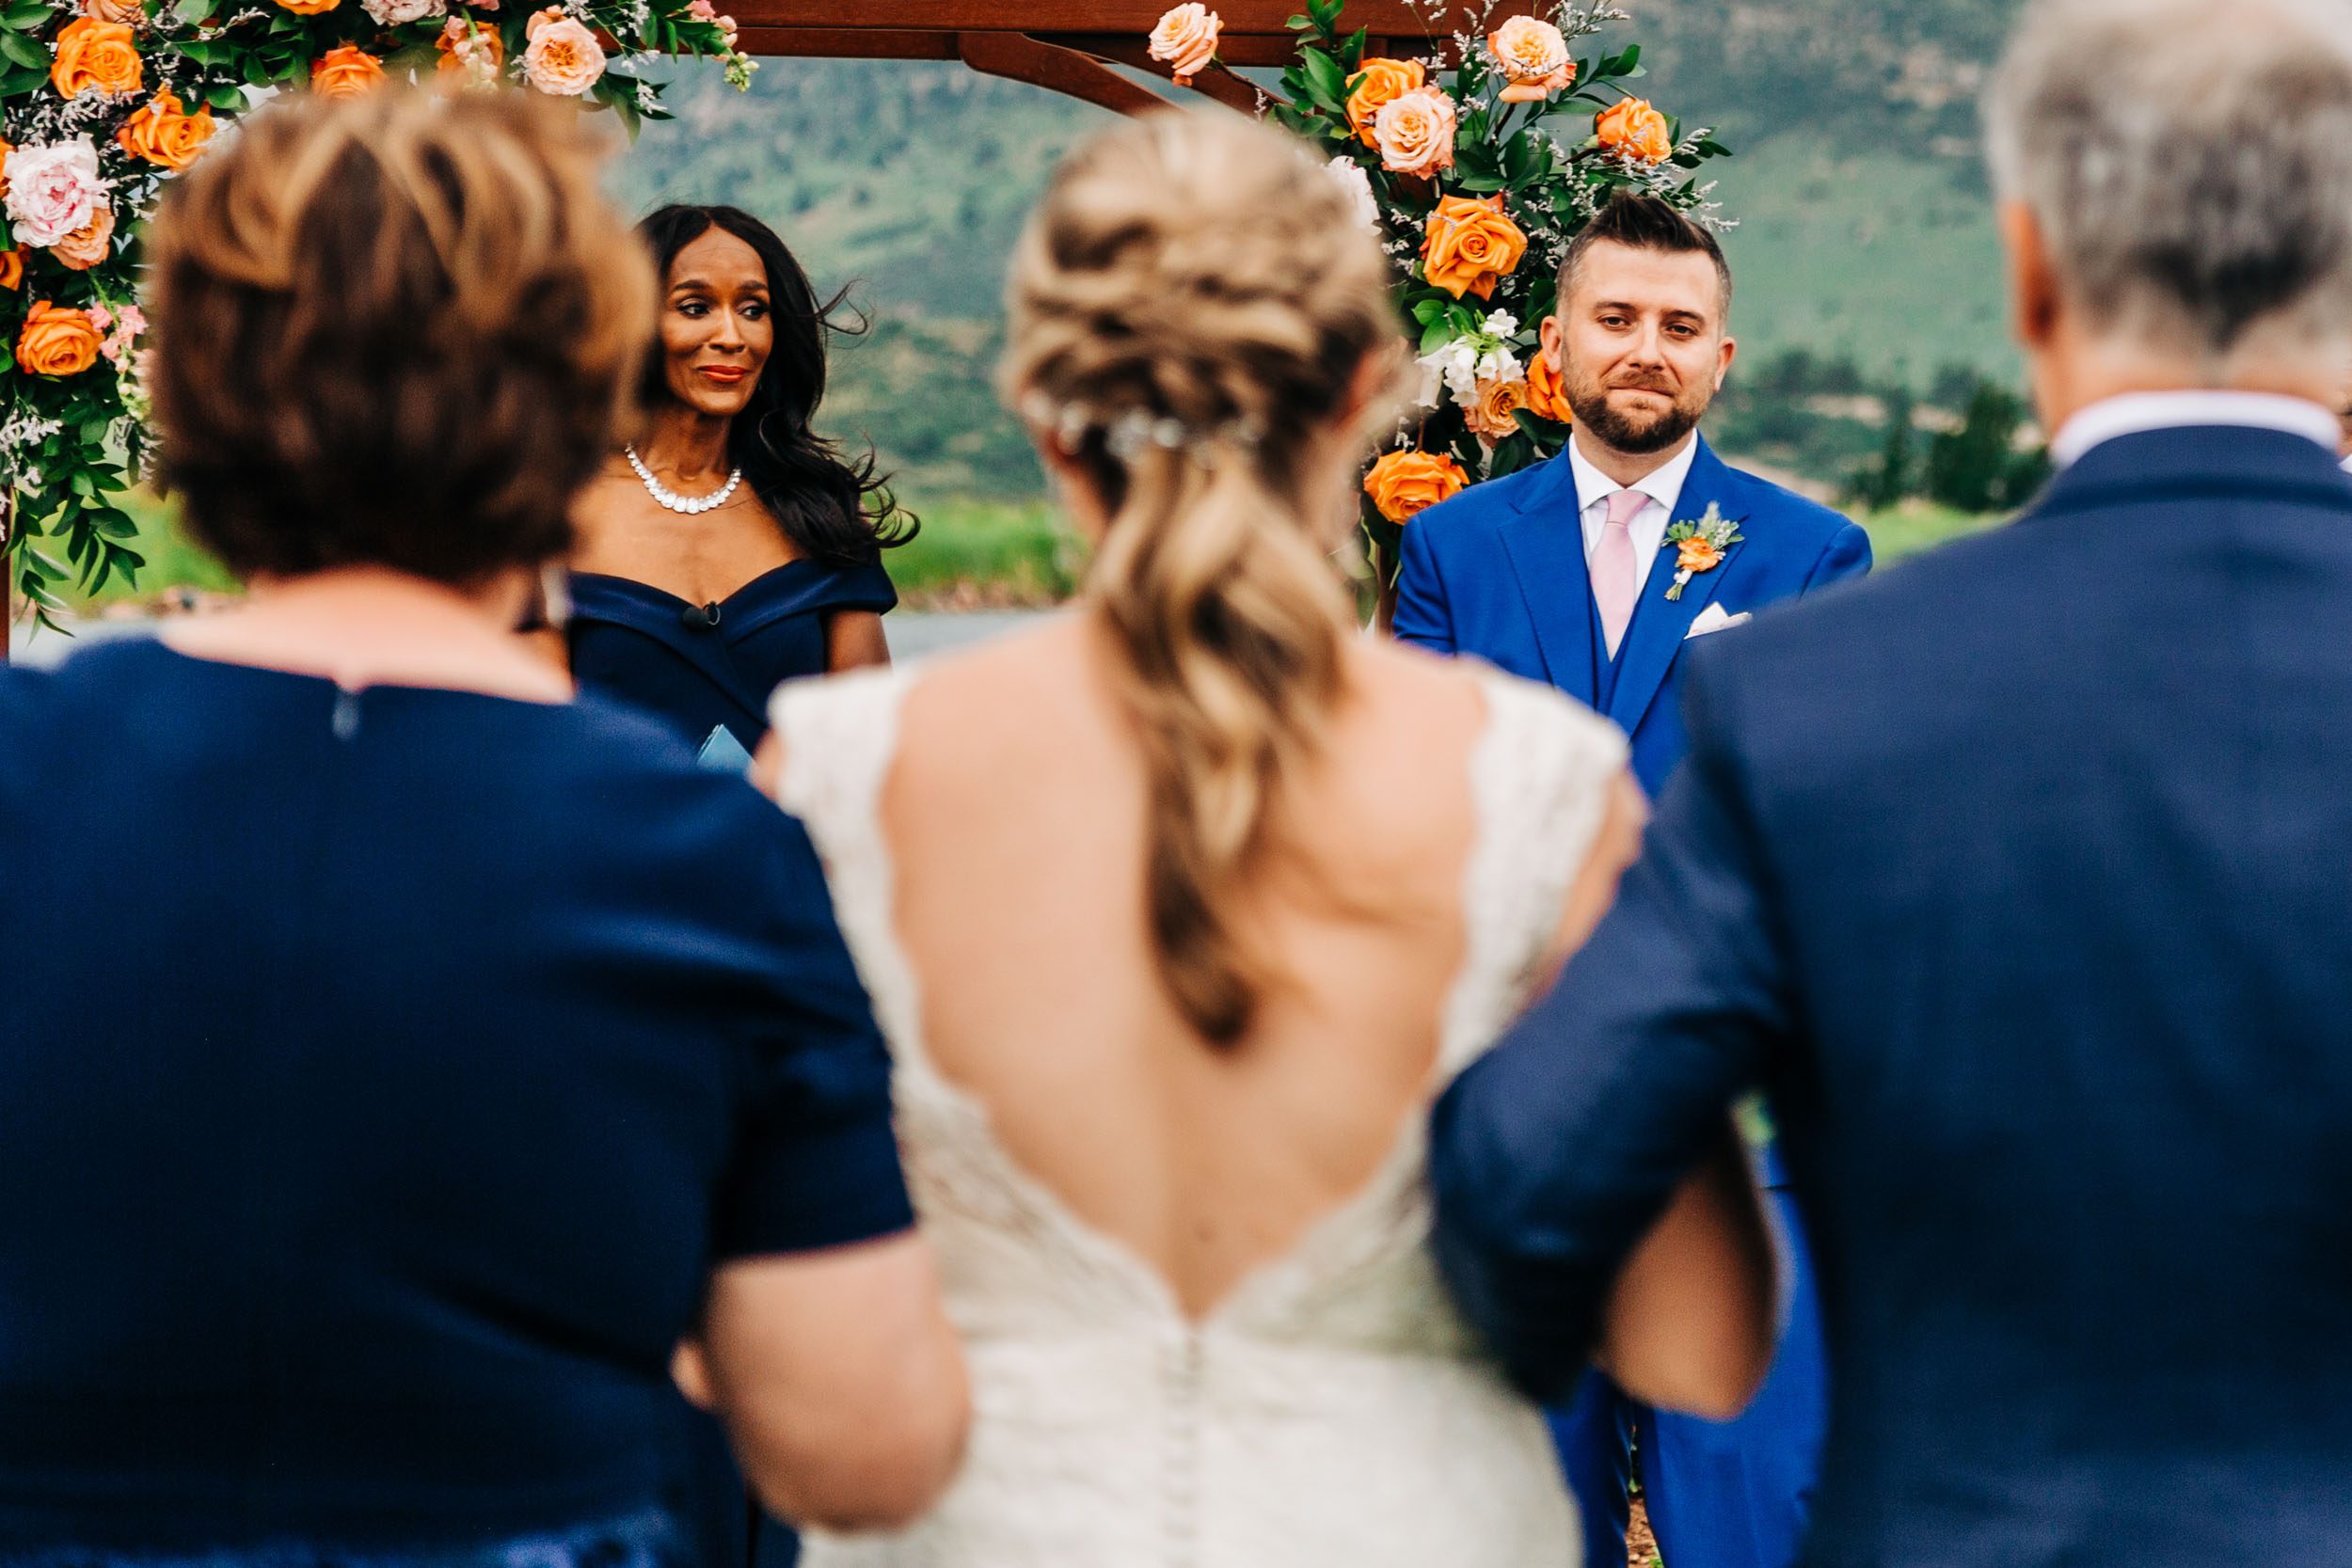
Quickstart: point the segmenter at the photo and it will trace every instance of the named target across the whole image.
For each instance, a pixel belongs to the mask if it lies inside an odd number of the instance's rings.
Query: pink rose
[[[1453,166],[1458,112],[1453,100],[1438,88],[1425,87],[1401,95],[1383,105],[1374,122],[1375,140],[1388,170],[1412,176],[1428,176]]]
[[[1150,37],[1149,57],[1171,65],[1175,83],[1185,86],[1214,62],[1221,35],[1221,18],[1200,3],[1176,6],[1162,17]]]
[[[581,22],[551,8],[534,14],[526,26],[530,43],[522,63],[525,79],[540,91],[561,96],[579,96],[588,91],[606,73],[607,57],[591,31]]]
[[[1556,25],[1531,16],[1517,16],[1508,20],[1489,38],[1489,49],[1510,83],[1500,96],[1504,103],[1543,102],[1572,85],[1575,70],[1565,38]]]
[[[111,185],[100,177],[96,147],[87,136],[48,146],[22,148],[8,153],[0,167],[6,172],[6,210],[17,243],[40,247],[55,246],[90,225]]]

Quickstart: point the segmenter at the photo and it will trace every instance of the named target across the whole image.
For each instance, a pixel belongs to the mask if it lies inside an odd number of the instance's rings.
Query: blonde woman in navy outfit
[[[566,638],[572,671],[583,684],[649,712],[688,736],[714,762],[744,763],[765,731],[766,698],[785,679],[888,662],[881,617],[897,603],[880,551],[912,537],[915,524],[897,508],[869,458],[850,463],[810,427],[827,381],[825,341],[840,300],[819,302],[800,264],[765,223],[732,207],[665,206],[639,225],[663,288],[658,341],[646,369],[645,400],[652,417],[640,439],[613,456],[581,499]]]

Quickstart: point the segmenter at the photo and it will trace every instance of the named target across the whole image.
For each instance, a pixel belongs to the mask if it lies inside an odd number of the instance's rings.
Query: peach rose
[[[104,22],[135,27],[144,24],[148,17],[142,0],[81,0],[79,10],[81,15]]]
[[[1630,158],[1652,163],[1662,162],[1674,152],[1669,120],[1645,100],[1629,99],[1615,104],[1597,117],[1596,131],[1600,143]]]
[[[464,18],[451,17],[436,45],[442,57],[437,68],[437,75],[460,76],[485,82],[495,80],[504,65],[504,43],[497,29]]]
[[[350,99],[370,92],[385,80],[387,74],[380,60],[353,44],[343,44],[315,61],[310,73],[311,91],[319,97],[331,100]]]
[[[1202,4],[1189,3],[1174,7],[1162,16],[1151,36],[1148,52],[1151,58],[1171,65],[1174,83],[1180,86],[1190,86],[1192,79],[1214,63],[1221,36],[1222,18]]]
[[[1453,100],[1438,88],[1424,87],[1394,99],[1380,109],[1374,122],[1375,138],[1385,166],[1393,172],[1413,176],[1432,175],[1454,165],[1458,111]]]
[[[1350,80],[1351,92],[1346,105],[1349,121],[1361,142],[1368,147],[1379,146],[1374,125],[1381,109],[1399,97],[1425,87],[1425,68],[1418,61],[1375,57],[1364,60],[1359,73]]]
[[[14,292],[22,288],[25,269],[26,252],[21,245],[0,253],[0,288]]]
[[[1565,36],[1555,24],[1525,15],[1510,18],[1488,39],[1489,48],[1510,84],[1499,96],[1503,103],[1543,102],[1572,86],[1575,69]]]
[[[7,140],[5,136],[0,136],[0,199],[5,199],[8,190],[8,160],[16,150],[15,145]]]
[[[202,107],[194,117],[186,114],[178,96],[164,88],[119,127],[116,139],[127,152],[175,172],[190,166],[215,129],[211,107]]]
[[[1445,197],[1427,221],[1422,262],[1424,277],[1431,285],[1445,290],[1458,299],[1469,293],[1488,300],[1501,281],[1514,273],[1528,248],[1525,236],[1504,212],[1503,198],[1500,195],[1485,199]]]
[[[1539,350],[1531,359],[1527,368],[1527,408],[1539,418],[1565,424],[1573,424],[1574,418],[1563,378],[1553,367],[1550,355]]]
[[[1712,570],[1724,561],[1724,551],[1705,538],[1694,536],[1680,543],[1677,549],[1677,568],[1679,572],[1705,573]]]
[[[99,206],[88,224],[49,247],[52,256],[71,270],[87,271],[104,261],[110,253],[116,220],[111,207]]]
[[[86,16],[67,24],[56,39],[51,79],[58,94],[71,100],[90,89],[108,94],[137,92],[143,82],[143,65],[130,26]]]
[[[593,33],[583,24],[553,7],[535,13],[525,27],[530,41],[523,61],[524,75],[532,87],[550,95],[577,97],[588,91],[606,73],[608,57]]]
[[[1383,516],[1391,522],[1403,525],[1423,511],[1462,492],[1470,483],[1460,465],[1447,456],[1413,451],[1388,452],[1374,465],[1363,486]]]
[[[1514,416],[1519,409],[1529,406],[1529,389],[1526,381],[1495,379],[1480,384],[1471,402],[1465,409],[1466,423],[1471,431],[1491,445],[1518,433],[1519,428]]]
[[[57,378],[78,374],[89,369],[99,358],[103,339],[87,310],[59,308],[47,301],[35,303],[23,326],[16,344],[15,356],[20,367],[31,373]]]

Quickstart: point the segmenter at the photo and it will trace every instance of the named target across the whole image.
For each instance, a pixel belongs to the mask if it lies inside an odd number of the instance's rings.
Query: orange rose
[[[1677,566],[1678,571],[1700,573],[1711,571],[1724,561],[1724,551],[1706,539],[1694,536],[1680,543],[1677,551]]]
[[[1530,360],[1527,372],[1527,408],[1540,418],[1565,424],[1574,423],[1573,411],[1568,402],[1564,379],[1553,366],[1550,355],[1539,350]]]
[[[1403,525],[1423,511],[1462,492],[1469,484],[1468,476],[1458,464],[1447,456],[1413,451],[1388,452],[1375,464],[1363,486],[1383,516],[1391,522]]]
[[[8,189],[8,182],[7,172],[7,160],[16,150],[15,146],[4,137],[0,137],[0,198],[5,198]]]
[[[1397,98],[1425,86],[1425,69],[1420,62],[1376,57],[1364,60],[1359,73],[1350,80],[1351,92],[1346,106],[1350,125],[1366,147],[1378,146],[1374,125],[1381,108]]]
[[[215,129],[210,106],[203,107],[194,116],[185,115],[180,98],[166,88],[133,115],[118,131],[117,140],[129,153],[176,172],[192,164]]]
[[[51,256],[72,270],[87,271],[105,261],[110,252],[116,219],[111,207],[101,205],[95,211],[89,223],[49,247]]]
[[[283,9],[294,15],[303,16],[318,15],[336,8],[341,0],[277,0],[277,4]]]
[[[126,25],[85,16],[68,24],[57,36],[51,79],[58,93],[69,100],[92,89],[110,94],[136,92],[143,82],[143,69],[132,28]]]
[[[385,80],[386,73],[380,60],[353,44],[345,44],[331,51],[313,63],[310,79],[312,92],[320,97],[332,100],[352,98],[365,94]]]
[[[103,22],[134,26],[141,25],[147,20],[143,0],[81,0],[80,14]]]
[[[1629,99],[1613,106],[1597,117],[1596,132],[1601,144],[1633,159],[1652,163],[1662,162],[1673,153],[1671,128],[1666,118],[1645,100]]]
[[[1491,446],[1520,431],[1514,415],[1528,404],[1528,386],[1523,380],[1494,380],[1479,384],[1472,403],[1465,411],[1466,422],[1470,430]]]
[[[56,377],[78,374],[89,369],[99,357],[103,338],[88,313],[83,309],[58,308],[46,300],[34,305],[24,325],[14,351],[18,365],[30,373]]]
[[[1470,293],[1489,300],[1499,283],[1516,271],[1527,249],[1527,238],[1505,214],[1503,198],[1500,196],[1483,199],[1446,196],[1427,221],[1423,259],[1424,277],[1432,286],[1443,289],[1458,299]]]
[[[16,247],[0,253],[0,289],[15,291],[22,289],[24,275],[26,253],[23,247]]]

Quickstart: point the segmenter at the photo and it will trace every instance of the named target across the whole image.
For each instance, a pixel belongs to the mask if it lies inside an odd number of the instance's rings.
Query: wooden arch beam
[[[1176,101],[1111,68],[1121,64],[1160,75],[1166,69],[1149,60],[1145,41],[1166,7],[1166,0],[735,0],[732,8],[747,53],[782,56],[960,61],[987,73],[1034,85],[1126,114],[1140,113]],[[1343,24],[1368,29],[1374,54],[1452,55],[1454,34],[1469,30],[1481,6],[1468,0],[1350,0]],[[1299,0],[1215,0],[1225,25],[1220,58],[1230,67],[1279,67],[1292,63],[1298,40],[1287,24]],[[1259,89],[1228,71],[1200,77],[1196,88],[1245,111],[1256,106]],[[1534,11],[1536,0],[1502,0],[1496,17]]]

